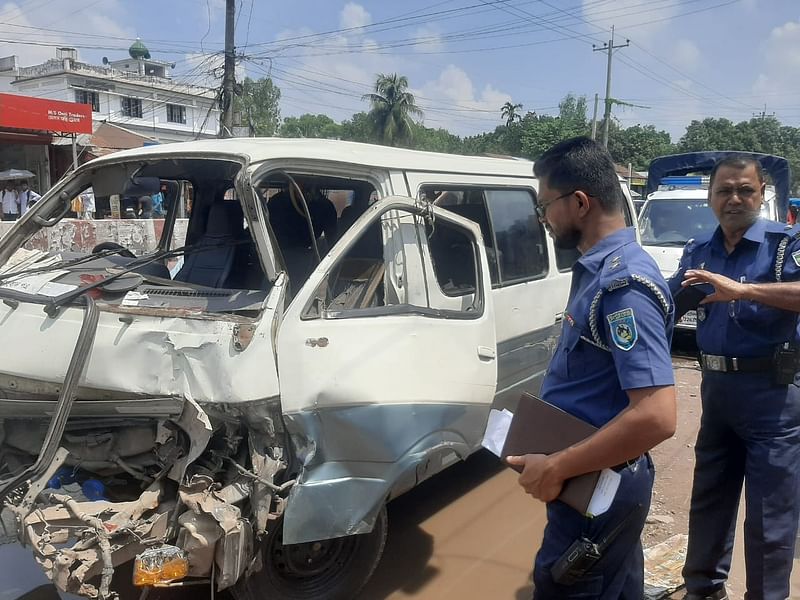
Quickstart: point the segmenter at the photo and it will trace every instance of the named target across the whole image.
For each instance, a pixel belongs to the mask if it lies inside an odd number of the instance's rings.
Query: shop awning
[[[42,132],[52,132],[66,134],[92,133],[92,109],[90,105],[59,101],[12,94],[0,93],[0,127],[18,130],[32,130]]]

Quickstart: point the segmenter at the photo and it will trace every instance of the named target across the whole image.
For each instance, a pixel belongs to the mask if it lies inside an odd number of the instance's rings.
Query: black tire
[[[237,585],[233,595],[239,600],[353,600],[371,577],[379,562],[384,549],[388,526],[385,504],[379,512],[372,532],[365,534],[288,546],[282,544],[282,523],[278,522],[262,544],[263,568]]]

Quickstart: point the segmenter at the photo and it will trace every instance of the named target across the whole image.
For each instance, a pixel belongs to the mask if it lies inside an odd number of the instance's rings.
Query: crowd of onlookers
[[[3,221],[15,221],[40,199],[40,195],[29,187],[28,180],[8,180],[4,182],[0,204]]]

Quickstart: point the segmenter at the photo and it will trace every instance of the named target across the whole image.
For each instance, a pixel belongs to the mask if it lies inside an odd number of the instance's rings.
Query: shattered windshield
[[[49,298],[51,303],[64,304],[91,290],[100,299],[113,304],[143,308],[177,308],[204,311],[233,311],[256,308],[267,292],[267,281],[240,200],[234,192],[235,179],[242,165],[233,161],[171,158],[148,161],[139,160],[101,166],[79,173],[46,197],[20,221],[16,229],[27,234],[18,247],[1,250],[11,257],[0,266],[0,292],[15,292]],[[243,302],[230,301],[234,290],[250,290],[254,293],[237,295]]]
[[[717,226],[717,220],[706,199],[652,199],[643,209],[639,217],[639,225],[642,245],[655,246],[684,246],[688,240],[696,237],[701,234],[712,232]]]

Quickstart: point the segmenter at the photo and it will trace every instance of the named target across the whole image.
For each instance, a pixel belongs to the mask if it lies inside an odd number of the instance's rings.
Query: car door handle
[[[562,322],[564,317],[564,313],[563,311],[555,314],[555,322],[556,324]]]
[[[496,352],[494,349],[484,346],[479,346],[477,349],[478,356],[483,360],[490,361],[496,359]]]

